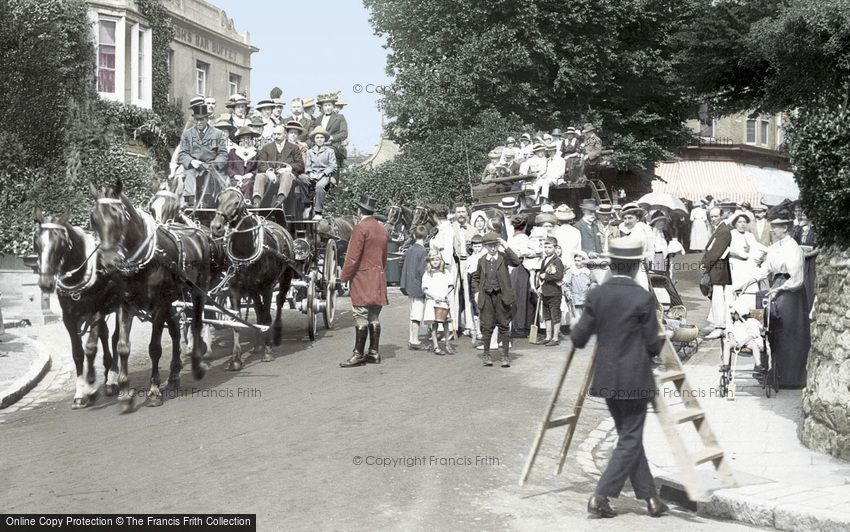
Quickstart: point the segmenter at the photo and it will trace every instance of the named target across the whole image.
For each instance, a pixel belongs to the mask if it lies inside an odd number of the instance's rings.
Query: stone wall
[[[821,250],[817,260],[817,299],[812,326],[812,346],[808,362],[808,382],[803,397],[804,420],[800,430],[800,437],[803,444],[813,449],[850,461],[850,250],[833,250]]]

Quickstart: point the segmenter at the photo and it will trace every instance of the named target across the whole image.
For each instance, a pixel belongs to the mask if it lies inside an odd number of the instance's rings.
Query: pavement
[[[698,352],[687,360],[684,366],[689,383],[699,394],[699,402],[707,414],[707,419],[735,473],[738,488],[724,488],[710,463],[697,468],[707,489],[712,490],[708,501],[689,505],[701,515],[720,517],[754,525],[782,530],[832,531],[850,531],[850,463],[806,448],[800,443],[797,432],[802,422],[801,390],[781,390],[769,399],[759,384],[749,374],[736,381],[737,391],[735,401],[719,396],[719,379],[720,341],[703,341]],[[651,467],[662,492],[674,498],[685,498],[678,469],[657,416],[649,415],[644,434],[644,444]],[[616,433],[611,419],[602,422],[583,445],[591,450],[596,469],[603,469],[616,442]],[[677,287],[687,304],[691,321],[702,324],[698,319],[707,315],[708,307],[693,283],[686,277]],[[680,432],[685,442],[695,448],[702,446],[699,436],[688,424]],[[672,383],[667,383],[662,392],[672,405],[679,403]],[[739,367],[752,367],[752,358],[739,358]]]

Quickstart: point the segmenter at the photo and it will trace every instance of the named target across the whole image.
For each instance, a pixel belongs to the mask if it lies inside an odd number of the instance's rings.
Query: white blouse
[[[631,230],[627,228],[624,222],[618,226],[621,236],[621,238],[634,241],[639,241],[643,244],[644,252],[644,258],[653,256],[655,252],[655,237],[653,229],[643,222],[638,222]]]
[[[804,266],[805,260],[803,251],[794,239],[786,235],[783,239],[771,245],[768,249],[766,259],[756,273],[755,281],[766,279],[769,274],[787,274],[791,277],[782,285],[785,290],[791,290],[799,288],[803,284],[804,276]]]

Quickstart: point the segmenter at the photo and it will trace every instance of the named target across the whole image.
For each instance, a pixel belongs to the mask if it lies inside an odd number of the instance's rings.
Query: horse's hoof
[[[265,352],[261,358],[261,362],[271,362],[275,360],[275,359],[273,354],[269,352]]]
[[[121,400],[121,413],[123,414],[132,413],[134,406],[134,399],[132,395],[128,395],[127,398]]]
[[[160,395],[151,395],[149,394],[147,406],[152,407],[157,407],[162,406],[163,402],[162,396]]]
[[[193,375],[195,380],[199,380],[203,379],[206,373],[207,369],[207,365],[202,362],[197,363],[193,365]]]
[[[119,391],[119,389],[117,385],[113,384],[108,384],[106,385],[105,386],[105,395],[110,397],[118,395]]]
[[[242,361],[238,359],[235,359],[230,361],[227,365],[226,369],[229,371],[238,371],[242,369],[243,365]]]
[[[83,409],[89,406],[88,398],[83,397],[81,398],[74,398],[72,405],[72,409],[76,410],[77,409]]]

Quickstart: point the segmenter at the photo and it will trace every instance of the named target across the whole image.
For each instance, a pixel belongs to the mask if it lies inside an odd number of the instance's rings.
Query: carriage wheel
[[[325,288],[324,292],[325,306],[322,312],[324,324],[327,329],[332,329],[335,316],[335,310],[337,294],[336,286],[339,272],[339,267],[337,259],[337,249],[335,240],[328,240],[324,258],[324,276]]]
[[[727,374],[722,374],[720,378],[719,389],[720,397],[726,398],[728,392],[728,388],[729,380],[726,375]]]
[[[315,340],[317,326],[316,303],[316,283],[315,276],[311,273],[307,288],[307,299],[306,303],[308,324],[307,325],[307,330],[309,338],[311,341]]]

